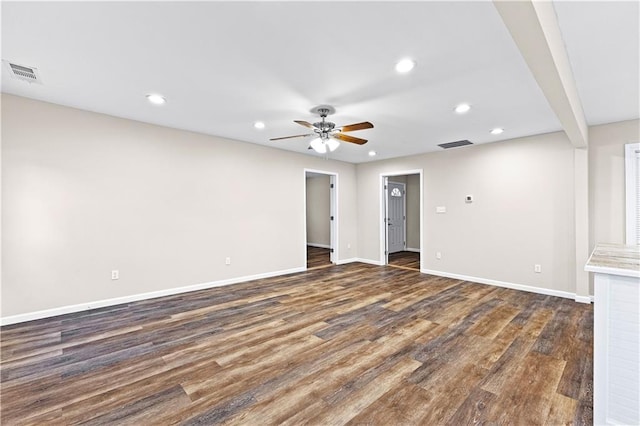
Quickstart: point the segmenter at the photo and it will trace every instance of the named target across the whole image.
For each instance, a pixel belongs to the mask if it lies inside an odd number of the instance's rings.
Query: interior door
[[[405,202],[406,192],[404,183],[388,182],[387,187],[387,249],[388,253],[393,253],[405,250]]]

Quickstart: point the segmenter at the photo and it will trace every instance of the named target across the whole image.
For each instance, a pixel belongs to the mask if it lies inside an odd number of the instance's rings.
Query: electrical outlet
[[[440,260],[441,258],[441,252],[436,252],[436,259]]]
[[[537,273],[541,273],[541,265],[539,264],[535,264],[534,267],[534,272]]]
[[[225,265],[230,265],[231,263],[231,259],[230,257],[226,257],[225,261]]]
[[[112,270],[111,273],[111,279],[114,280],[118,280],[119,278],[119,270]]]

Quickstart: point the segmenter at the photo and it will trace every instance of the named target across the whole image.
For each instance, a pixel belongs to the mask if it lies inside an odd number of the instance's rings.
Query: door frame
[[[389,177],[409,175],[419,175],[420,191],[420,203],[419,201],[420,211],[420,267],[421,273],[424,269],[424,204],[424,188],[423,169],[413,169],[409,170],[405,170],[381,173],[379,180],[379,200],[380,206],[379,213],[379,246],[380,250],[379,261],[380,265],[388,265],[387,243],[386,202],[386,192],[385,185]],[[406,219],[405,222],[405,238],[407,237],[406,232]],[[406,203],[405,205],[405,215],[406,213]],[[406,193],[405,195],[405,204],[406,202]]]
[[[333,186],[333,191],[329,187],[330,201],[330,214],[333,218],[330,222],[330,263],[337,264],[339,258],[338,247],[338,224],[339,220],[338,213],[338,193],[339,187],[338,182],[339,174],[335,172],[314,169],[304,168],[303,173],[303,192],[303,237],[304,269],[307,270],[307,223],[306,196],[307,190],[306,185],[307,173],[312,173],[325,175],[329,175],[329,181]]]

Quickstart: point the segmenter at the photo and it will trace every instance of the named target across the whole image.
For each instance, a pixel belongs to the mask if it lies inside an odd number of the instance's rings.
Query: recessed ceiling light
[[[260,121],[256,121],[254,124],[254,127],[257,129],[264,129],[265,127],[265,123]]]
[[[395,67],[396,71],[400,73],[406,73],[410,71],[415,67],[416,63],[414,60],[410,59],[403,59],[398,62],[397,63]]]
[[[468,112],[471,108],[472,107],[468,104],[464,103],[456,106],[454,110],[456,113],[461,114]]]
[[[376,151],[372,150],[368,152],[368,155],[372,157],[377,155]]]
[[[495,128],[490,131],[491,134],[496,135],[500,134],[504,132],[504,129],[502,128]]]
[[[157,105],[161,105],[166,103],[166,99],[161,95],[157,94],[147,94],[146,96],[149,102],[150,102]]]

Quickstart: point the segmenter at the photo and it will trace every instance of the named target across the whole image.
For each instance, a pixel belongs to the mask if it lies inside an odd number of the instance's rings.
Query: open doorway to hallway
[[[420,255],[422,246],[421,241],[422,232],[421,171],[398,174],[383,175],[383,214],[384,238],[383,244],[384,251],[383,262],[390,266],[420,271],[421,267]]]
[[[337,214],[336,216],[335,200],[337,176],[324,172],[305,170],[305,197],[306,247],[306,265],[307,269],[330,266],[335,262],[336,253],[335,249]]]

